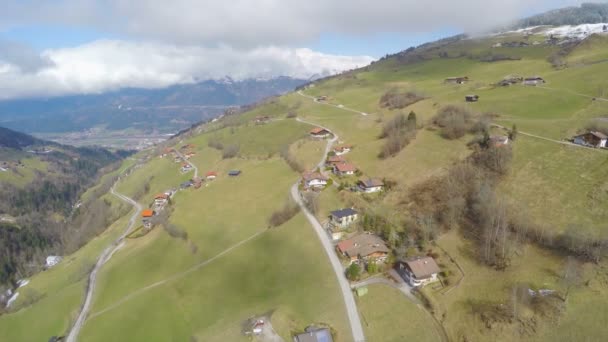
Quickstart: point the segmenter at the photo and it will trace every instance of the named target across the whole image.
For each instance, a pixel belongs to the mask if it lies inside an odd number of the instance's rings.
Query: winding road
[[[300,206],[301,210],[304,214],[317,234],[326,253],[336,276],[343,296],[352,333],[354,342],[361,342],[365,341],[363,330],[360,317],[350,285],[344,274],[344,269],[334,250],[334,247],[330,240],[328,235],[314,215],[306,208],[298,188],[298,182],[291,187],[291,195],[295,202]],[[338,136],[329,129],[311,122],[297,118],[297,121],[307,124],[323,128],[334,134],[333,138],[327,142],[324,153],[321,160],[318,165],[322,170],[324,164],[325,158],[335,142],[338,140]]]
[[[105,263],[110,260],[114,253],[118,251],[124,244],[124,239],[132,230],[136,223],[142,209],[141,205],[132,199],[115,191],[115,184],[111,189],[111,194],[132,205],[136,209],[131,217],[123,234],[114,241],[102,252],[89,276],[85,299],[77,319],[67,335],[66,342],[76,342],[78,338],[79,333],[83,326],[86,320],[91,307],[93,294],[95,289],[98,272]]]

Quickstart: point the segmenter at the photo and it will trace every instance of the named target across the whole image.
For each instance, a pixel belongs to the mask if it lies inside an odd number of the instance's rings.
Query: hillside
[[[110,172],[117,167],[116,163],[129,154],[125,152],[112,152],[97,148],[75,148],[37,139],[26,134],[17,132],[4,128],[0,128],[0,195],[3,199],[0,205],[0,213],[2,228],[0,232],[0,288],[10,287],[19,279],[42,269],[46,255],[68,253],[74,251],[107,225],[105,218],[101,220],[90,213],[79,211],[78,207],[98,210],[100,215],[108,215],[108,221],[112,216],[111,203],[104,203],[102,198],[80,202],[80,196],[90,187],[96,184],[102,175]],[[98,192],[98,196],[103,196],[108,189]]]
[[[608,22],[608,4],[604,3],[584,3],[577,7],[569,7],[555,10],[529,17],[518,22],[515,28],[522,28],[545,25],[554,26],[589,24],[604,23]]]
[[[605,82],[608,36],[598,35],[564,46],[543,33],[527,34],[513,32],[477,39],[457,36],[389,56],[368,67],[317,82],[238,114],[199,126],[136,158],[147,160],[119,181],[117,191],[152,209],[155,194],[179,187],[188,180],[215,170],[216,178],[175,193],[153,229],[129,236],[99,272],[90,310],[79,337],[86,341],[114,339],[143,340],[246,341],[247,320],[256,317],[270,318],[275,332],[286,341],[312,323],[330,327],[336,341],[352,341],[353,324],[327,253],[305,214],[310,210],[323,225],[332,210],[355,207],[360,219],[343,232],[346,237],[364,231],[378,235],[388,245],[387,263],[361,269],[358,277],[372,282],[367,297],[355,298],[365,335],[371,340],[535,341],[601,341],[607,338],[602,317],[606,316],[608,301],[605,222],[608,218],[607,150],[572,144],[572,137],[587,131],[607,132]],[[40,340],[69,333],[78,314],[87,287],[82,272],[124,229],[130,216],[123,216],[91,242],[69,257],[70,262],[32,277],[12,311],[0,317],[0,328],[13,340]],[[311,139],[309,132],[314,125],[327,128],[336,136],[336,143],[353,147],[344,157],[358,169],[355,175],[331,175],[332,183],[320,192],[301,191],[308,204],[306,211],[284,214],[292,204],[289,191],[298,193],[301,171],[316,169],[333,140]],[[386,277],[395,261],[428,255],[438,262],[440,280],[413,294]],[[352,191],[358,179],[381,179],[386,189],[376,195]],[[167,146],[192,155],[186,164]],[[275,216],[288,216],[282,224],[270,224]],[[31,321],[43,322],[36,331],[26,328]],[[230,170],[241,170],[240,176],[227,176]]]
[[[306,81],[287,77],[280,77],[267,80],[256,80],[252,79],[237,81],[228,79],[221,81],[210,80],[186,85],[178,85],[160,89],[127,89],[96,95],[80,95],[40,99],[23,99],[0,101],[0,125],[28,133],[57,133],[76,132],[102,128],[108,131],[124,131],[152,133],[174,133],[191,125],[211,118],[221,113],[227,108],[256,102],[265,98],[290,91]]]

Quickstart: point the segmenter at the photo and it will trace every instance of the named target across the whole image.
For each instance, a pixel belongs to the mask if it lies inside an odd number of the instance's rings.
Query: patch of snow
[[[50,268],[58,264],[62,259],[62,257],[60,256],[48,256],[46,259],[46,267],[49,268]]]
[[[8,169],[1,167],[0,168],[0,172],[7,172],[8,170]]]
[[[25,286],[29,284],[30,280],[28,279],[21,279],[17,281],[17,285],[18,287],[16,288],[20,288]]]
[[[8,300],[6,304],[6,308],[9,308],[14,301],[18,298],[19,294],[18,292],[15,292]]]
[[[552,35],[557,37],[568,38],[572,38],[583,39],[587,37],[592,34],[602,33],[606,31],[604,31],[604,26],[608,25],[608,24],[604,23],[597,24],[586,24],[571,26],[570,25],[551,28],[544,31],[545,35],[550,36]]]

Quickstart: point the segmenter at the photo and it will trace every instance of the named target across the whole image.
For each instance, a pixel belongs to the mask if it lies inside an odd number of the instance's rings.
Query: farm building
[[[330,223],[335,226],[342,227],[346,227],[355,222],[358,218],[358,212],[351,208],[346,208],[330,212]]]
[[[327,328],[318,329],[316,328],[310,327],[306,328],[304,333],[300,334],[294,336],[294,342],[333,342],[332,336],[330,330]]]
[[[528,77],[523,80],[523,84],[525,85],[532,86],[537,86],[537,85],[546,83],[544,79],[542,77],[538,76],[533,76],[535,77]]]
[[[163,194],[157,194],[155,197],[154,202],[155,206],[160,207],[162,207],[167,204],[169,197],[166,193],[161,193]]]
[[[338,243],[337,248],[338,252],[349,259],[351,263],[357,263],[361,261],[367,262],[373,260],[377,262],[383,262],[388,258],[389,250],[384,241],[379,237],[372,234],[364,233]]]
[[[235,177],[240,175],[241,173],[241,171],[239,170],[230,170],[228,173],[229,176]]]
[[[444,83],[451,84],[464,84],[468,82],[469,80],[468,76],[463,76],[461,77],[450,77],[445,79]]]
[[[368,178],[369,179],[361,180],[357,183],[359,190],[365,193],[373,193],[377,192],[382,191],[384,187],[384,183],[381,180]]]
[[[206,173],[206,179],[209,180],[214,180],[217,176],[217,172],[213,171],[210,171]]]
[[[398,262],[396,265],[397,272],[412,286],[423,286],[427,284],[438,280],[438,274],[440,271],[439,267],[433,258],[428,256],[424,257],[418,257],[405,261]]]
[[[334,174],[341,176],[346,176],[353,175],[355,174],[357,170],[356,166],[350,163],[338,163],[333,165],[333,170]]]
[[[180,188],[183,190],[188,188],[192,186],[193,184],[191,180],[190,181],[186,181],[180,184]]]
[[[270,117],[268,116],[257,116],[254,118],[254,122],[256,125],[260,125],[268,123],[270,121]]]
[[[333,150],[336,156],[340,156],[348,153],[352,150],[352,146],[350,145],[340,145],[342,146],[337,146],[333,148]]]
[[[309,132],[310,136],[314,138],[323,139],[328,137],[331,136],[331,132],[325,128],[317,127],[315,128],[314,128]]]
[[[466,95],[465,97],[465,101],[468,102],[478,102],[479,98],[479,96],[477,95]]]
[[[606,135],[600,132],[592,131],[585,133],[574,137],[574,143],[580,145],[599,148],[605,148],[608,138]]]
[[[319,172],[307,172],[302,175],[302,179],[303,185],[305,189],[318,189],[323,188],[328,185],[327,184],[328,178]]]
[[[181,168],[181,172],[185,173],[190,171],[191,169],[192,171],[192,166],[188,163],[183,163]]]

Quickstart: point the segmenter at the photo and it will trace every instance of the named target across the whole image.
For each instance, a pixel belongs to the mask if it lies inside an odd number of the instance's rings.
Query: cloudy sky
[[[305,78],[315,74],[332,73],[365,65],[387,53],[391,53],[438,38],[461,32],[477,33],[522,17],[549,9],[578,4],[579,0],[530,0],[373,0],[231,0],[3,0],[0,12],[0,99],[101,92],[126,87],[141,87],[152,88],[227,76],[237,79],[285,75]]]

